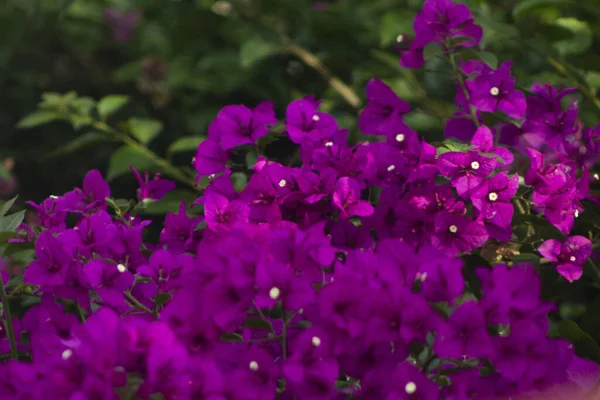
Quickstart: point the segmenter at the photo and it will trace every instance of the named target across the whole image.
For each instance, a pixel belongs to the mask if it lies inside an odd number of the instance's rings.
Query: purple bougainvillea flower
[[[439,212],[434,219],[435,230],[430,243],[435,247],[445,251],[450,255],[454,256],[460,253],[469,252],[482,246],[488,240],[489,236],[485,227],[482,223],[472,220],[467,217],[458,216],[445,212]]]
[[[110,27],[112,31],[113,39],[118,42],[125,42],[129,41],[135,30],[136,25],[141,16],[141,15],[137,10],[126,12],[121,12],[114,8],[112,7],[104,9],[104,20]]]
[[[435,345],[435,352],[441,356],[445,357],[461,359],[465,357],[472,358],[477,358],[490,356],[493,352],[493,348],[490,336],[488,332],[482,309],[475,301],[467,301],[461,305],[451,314],[447,324],[443,325],[437,334]]]
[[[196,155],[193,161],[195,169],[198,174],[197,181],[202,177],[223,172],[225,171],[226,164],[229,159],[228,155],[219,144],[219,143],[211,139],[207,139],[201,143],[198,147]]]
[[[409,104],[400,99],[392,90],[390,87],[377,78],[373,78],[368,83],[366,89],[368,103],[360,115],[358,121],[360,130],[365,134],[378,135],[396,135],[410,129],[402,122],[402,115],[407,113],[411,110]]]
[[[503,160],[497,162],[501,165],[508,166],[514,161],[514,156],[510,150],[502,147],[498,147],[494,145],[494,140],[492,132],[486,125],[481,125],[475,132],[471,140],[471,145],[477,150],[484,153],[494,153]]]
[[[104,304],[114,307],[120,311],[127,310],[123,291],[127,290],[131,288],[135,279],[132,273],[128,271],[127,267],[122,264],[118,264],[110,263],[99,260],[93,260],[84,266],[84,272],[88,278],[92,289],[94,289]]]
[[[432,249],[424,248],[419,251],[418,259],[422,263],[419,270],[418,277],[421,281],[422,292],[426,299],[433,302],[451,302],[458,297],[464,292],[465,285],[462,273],[463,264],[460,259],[452,259]]]
[[[146,170],[144,179],[140,174],[133,166],[129,167],[134,174],[140,187],[137,191],[137,196],[139,201],[142,201],[146,199],[157,200],[161,199],[169,192],[175,189],[176,185],[173,181],[161,179],[161,174],[155,174],[154,180],[149,180],[149,174]]]
[[[522,119],[525,115],[527,104],[524,94],[520,91],[514,90],[515,80],[510,74],[510,68],[513,62],[504,62],[497,70],[487,73],[480,73],[474,78],[466,81],[466,85],[469,92],[469,103],[479,111],[490,112],[502,111],[511,118]]]
[[[401,57],[400,65],[409,68],[418,68],[422,66],[424,62],[423,55],[423,50],[428,43],[433,42],[439,43],[447,47],[446,44],[450,39],[458,37],[464,39],[447,50],[450,50],[459,45],[463,47],[473,47],[477,46],[481,39],[483,33],[481,27],[473,23],[473,18],[470,11],[465,5],[459,4],[453,4],[451,0],[427,0],[422,9],[415,18],[414,24],[415,38],[410,45],[410,48],[402,52]]]
[[[218,135],[221,147],[225,150],[229,150],[240,145],[253,144],[262,137],[268,134],[270,126],[277,124],[272,102],[265,102],[260,104],[252,110],[243,105],[233,105],[227,106],[220,110],[216,119],[216,125],[214,129],[218,130]]]
[[[511,202],[511,200],[518,190],[518,175],[516,174],[509,178],[507,172],[503,172],[488,179],[478,188],[472,193],[471,198],[472,203],[475,208],[474,216],[475,214],[478,220],[483,222],[491,238],[506,241],[510,240],[512,232],[511,224],[514,213],[514,207]]]
[[[538,251],[547,259],[556,263],[557,271],[570,282],[577,280],[581,277],[583,270],[583,265],[591,255],[592,249],[592,244],[590,240],[582,236],[570,236],[561,241],[554,239],[547,240],[538,247]]]
[[[443,176],[450,178],[452,186],[456,189],[459,195],[466,198],[483,183],[486,177],[493,171],[497,164],[496,160],[492,158],[483,156],[474,151],[469,151],[465,153],[459,152],[449,152],[441,154],[438,158],[437,163]]]
[[[58,242],[48,230],[40,234],[36,243],[36,256],[37,260],[32,262],[25,271],[24,278],[25,282],[35,285],[40,285],[42,290],[46,290],[58,287],[65,284],[69,273],[74,263],[73,256],[67,253],[59,241]]]
[[[101,174],[98,170],[91,170],[85,176],[82,189],[77,188],[72,191],[65,194],[64,199],[64,206],[69,208],[70,211],[80,211],[86,213],[92,213],[99,209],[106,209],[107,206],[105,200],[106,198],[110,197],[110,188],[108,184],[103,178]]]
[[[354,216],[368,216],[372,214],[374,210],[372,205],[367,201],[360,199],[360,185],[355,179],[344,177],[338,180],[332,196],[332,202],[341,212],[340,216],[345,219]]]
[[[338,131],[338,127],[337,123],[333,117],[326,113],[317,111],[319,104],[305,99],[297,100],[290,103],[286,111],[286,123],[287,133],[291,141],[298,144],[302,144],[306,141],[313,142],[318,142],[322,139],[329,139]]]

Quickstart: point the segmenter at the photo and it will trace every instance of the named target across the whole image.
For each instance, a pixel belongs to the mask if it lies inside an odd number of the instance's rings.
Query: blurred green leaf
[[[525,0],[516,4],[512,11],[513,18],[516,20],[522,19],[532,15],[535,12],[541,9],[546,8],[550,6],[561,6],[569,4],[569,0]]]
[[[262,59],[282,50],[282,48],[279,44],[265,40],[259,37],[254,37],[244,42],[241,47],[240,52],[240,62],[243,68],[248,68]]]
[[[154,165],[154,161],[146,153],[139,149],[128,145],[124,145],[115,151],[112,155],[110,159],[108,168],[107,179],[111,180],[126,173],[130,172],[129,166],[133,166],[140,171],[146,170]]]
[[[248,179],[245,173],[241,172],[233,172],[230,177],[236,191],[239,192],[243,190],[246,186],[248,182]]]
[[[46,110],[40,110],[28,115],[19,121],[16,126],[21,129],[31,128],[51,122],[61,118],[61,116],[58,112],[54,111]]]
[[[554,45],[562,55],[573,54],[580,54],[588,50],[592,43],[592,32],[588,24],[584,21],[579,20],[575,18],[560,18],[556,20],[555,25],[567,29],[573,33],[573,38],[556,42]]]
[[[203,136],[187,136],[178,139],[169,146],[168,153],[174,153],[186,151],[196,151],[199,144],[203,142],[206,138]]]
[[[0,217],[0,232],[14,232],[24,219],[25,214],[26,210],[23,210],[13,214],[6,216]]]
[[[19,196],[16,196],[4,202],[0,207],[0,217],[1,217],[5,216],[7,212],[8,212],[15,202],[18,197]]]
[[[168,193],[160,200],[152,203],[142,210],[142,213],[150,215],[163,215],[167,213],[177,213],[183,200],[187,201],[185,206],[189,209],[191,205],[197,198],[199,194],[186,190],[175,190]]]
[[[137,118],[133,117],[128,120],[128,127],[131,134],[143,144],[145,145],[152,141],[160,132],[163,128],[163,124],[159,121],[153,119]]]
[[[103,98],[98,102],[97,107],[99,115],[103,118],[105,118],[110,115],[122,108],[129,100],[129,97],[124,95],[108,95]]]
[[[596,363],[600,363],[600,346],[586,332],[582,331],[575,321],[561,321],[559,328],[559,335],[573,344],[575,348],[575,352],[578,356],[595,361]]]
[[[98,132],[91,131],[93,132],[87,132],[79,136],[47,154],[43,157],[46,159],[68,154],[81,150],[90,146],[95,145],[102,143],[109,142],[117,142],[117,140],[105,134]]]
[[[423,51],[423,57],[426,61],[435,57],[440,57],[444,55],[444,50],[442,46],[438,43],[436,42],[429,42],[425,47]]]

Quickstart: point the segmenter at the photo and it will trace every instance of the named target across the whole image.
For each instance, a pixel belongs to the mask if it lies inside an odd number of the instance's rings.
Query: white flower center
[[[416,384],[413,382],[408,382],[405,386],[405,392],[410,395],[414,394],[416,392],[417,388]]]
[[[490,201],[495,201],[499,198],[498,197],[497,193],[493,192],[492,192],[490,193],[489,193],[488,197]]]
[[[475,170],[479,169],[480,168],[480,164],[476,161],[473,161],[471,164],[471,168]]]
[[[403,35],[401,34],[399,35],[398,35],[396,39],[397,43],[401,43],[403,40]]]
[[[259,368],[259,366],[257,362],[255,361],[251,361],[249,364],[249,366],[250,370],[255,371],[257,371]]]
[[[313,122],[314,120],[315,122],[320,120],[320,117],[318,115],[314,115],[312,118]]]
[[[49,198],[54,199],[58,199],[58,196],[54,195],[50,195]]]
[[[398,142],[403,142],[405,139],[405,135],[403,134],[398,134],[397,136],[396,134],[395,140]]]
[[[593,177],[594,180],[600,180],[600,176],[598,174],[594,174]]]
[[[579,150],[580,154],[585,154],[587,152],[587,148],[583,146],[581,146]]]
[[[119,264],[118,263],[117,268],[120,273],[122,273],[126,272],[127,269],[126,268],[123,264]]]
[[[395,166],[394,165],[390,165],[387,169],[388,172],[390,172],[394,170],[395,168]]]
[[[575,256],[571,256],[569,260],[572,262],[575,262],[576,261],[576,257]]]
[[[216,174],[212,174],[207,177],[210,179],[214,179],[216,176]]]
[[[492,87],[490,90],[490,94],[493,96],[497,96],[499,93],[499,88],[497,87]]]
[[[321,345],[321,339],[319,337],[315,336],[312,337],[312,342],[313,346],[318,347]]]
[[[449,227],[449,231],[452,233],[456,233],[458,229],[456,225],[452,225]]]
[[[331,142],[326,142],[325,145],[327,147],[331,147],[333,146],[333,142],[329,141]]]
[[[574,214],[575,218],[578,218],[579,216],[579,211],[577,210],[575,210]]]
[[[73,353],[71,349],[67,349],[63,351],[61,355],[61,358],[66,361],[67,360],[71,357]]]
[[[284,187],[285,187],[287,183],[286,180],[283,179],[279,181],[278,185],[283,188]]]
[[[281,293],[280,289],[276,287],[273,287],[269,292],[269,296],[272,300],[276,300],[280,297]]]

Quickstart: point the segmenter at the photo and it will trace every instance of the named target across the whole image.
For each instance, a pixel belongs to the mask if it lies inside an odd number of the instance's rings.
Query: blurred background
[[[115,109],[106,120],[112,127],[126,122],[150,131],[147,146],[176,165],[188,166],[198,143],[206,134],[208,124],[222,106],[229,104],[245,104],[251,107],[266,99],[272,100],[281,121],[289,101],[311,94],[324,101],[321,109],[331,112],[357,139],[356,117],[364,102],[364,86],[371,77],[379,76],[413,107],[406,123],[431,140],[441,137],[445,120],[453,111],[454,91],[445,61],[433,56],[421,71],[398,68],[399,48],[410,41],[413,18],[423,4],[422,0],[41,0],[0,0],[0,185],[0,196],[6,198],[19,192],[21,202],[27,199],[38,201],[52,194],[59,194],[80,185],[85,172],[96,167],[106,174],[111,164],[137,161],[129,154],[114,155],[121,145],[93,132],[93,128],[62,120],[48,111],[32,115],[44,92],[46,102],[67,103],[76,98],[95,99],[115,94],[129,96],[125,106],[119,107],[121,97],[110,98]],[[596,0],[472,0],[467,2],[485,33],[482,46],[494,63],[517,59],[513,72],[524,91],[536,80],[584,87],[582,118],[587,125],[596,125],[599,113],[596,91],[600,86],[600,53],[598,49],[600,6]],[[135,186],[132,174],[110,172],[111,186],[122,196],[134,196]],[[278,142],[270,152],[291,151],[285,141]]]

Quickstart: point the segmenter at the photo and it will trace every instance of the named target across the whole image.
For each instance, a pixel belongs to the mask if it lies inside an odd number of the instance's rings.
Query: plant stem
[[[135,306],[139,309],[151,315],[154,315],[153,311],[138,301],[129,291],[124,291],[126,292],[123,292],[126,298]]]
[[[471,118],[477,127],[480,127],[480,125],[476,112],[475,108],[469,104],[468,105],[469,100],[469,96],[463,76],[461,71],[459,70],[454,53],[450,52],[449,55],[449,60],[451,64],[453,70],[456,75],[456,78],[463,93],[469,109]]]
[[[85,323],[86,321],[85,314],[84,314],[82,309],[79,304],[75,301],[75,311],[77,316],[81,323]]]
[[[287,317],[285,310],[283,310],[283,320],[282,333],[281,337],[282,339],[282,345],[283,361],[287,360],[287,326],[288,322]]]
[[[0,274],[0,299],[2,302],[3,308],[5,315],[5,327],[9,341],[10,347],[10,354],[12,359],[17,360],[18,358],[17,348],[14,330],[14,327],[12,321],[12,316],[8,299],[1,273]]]
[[[138,150],[147,156],[163,170],[165,174],[174,179],[193,188],[196,188],[196,184],[193,178],[190,177],[185,174],[178,168],[173,165],[166,159],[159,156],[147,147],[130,137],[126,134],[115,129],[103,122],[97,121],[94,125],[95,128],[99,130],[112,135],[126,144]]]
[[[340,79],[331,73],[321,61],[318,57],[306,49],[293,43],[286,37],[282,35],[281,38],[286,50],[300,59],[306,64],[321,74],[321,76],[327,80],[328,84],[342,96],[346,102],[356,109],[360,108],[362,104],[360,97],[346,84]]]

